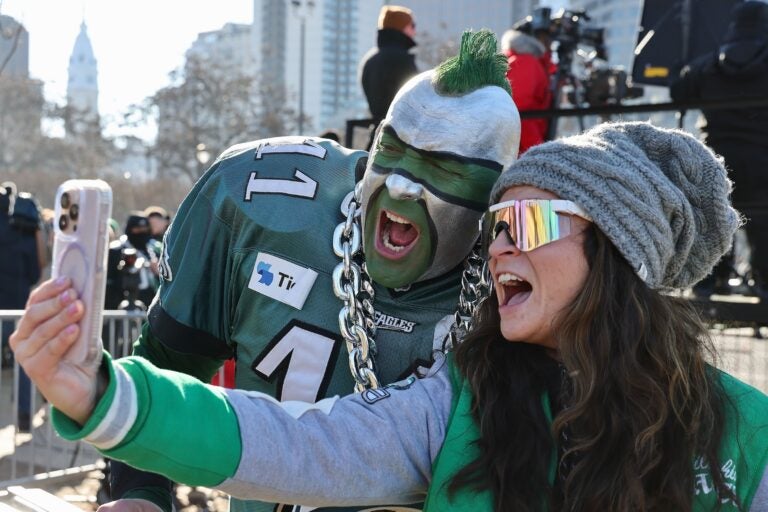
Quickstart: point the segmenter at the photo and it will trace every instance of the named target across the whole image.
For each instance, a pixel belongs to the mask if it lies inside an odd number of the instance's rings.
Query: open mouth
[[[526,301],[530,296],[532,292],[532,285],[522,278],[514,274],[506,272],[498,275],[497,280],[498,286],[499,306],[511,306],[518,305]]]
[[[419,229],[409,220],[399,216],[387,210],[382,210],[379,217],[379,221],[377,225],[376,244],[376,248],[379,253],[389,259],[397,259],[405,257],[412,249],[415,245],[419,237]]]

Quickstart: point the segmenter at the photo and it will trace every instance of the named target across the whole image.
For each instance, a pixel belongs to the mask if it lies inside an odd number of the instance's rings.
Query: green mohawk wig
[[[420,150],[450,153],[464,157],[496,163],[499,169],[506,168],[514,162],[518,153],[520,134],[520,118],[512,97],[506,76],[508,60],[497,51],[495,35],[486,29],[476,32],[465,32],[462,37],[460,53],[434,69],[426,71],[410,79],[400,90],[393,101],[383,124],[393,130],[402,141]]]
[[[485,86],[494,85],[503,88],[511,95],[511,90],[506,75],[508,67],[507,58],[497,51],[497,41],[494,33],[487,29],[482,29],[476,32],[468,30],[463,33],[460,48],[459,54],[441,63],[435,70],[433,82],[436,92],[443,95],[460,96]]]

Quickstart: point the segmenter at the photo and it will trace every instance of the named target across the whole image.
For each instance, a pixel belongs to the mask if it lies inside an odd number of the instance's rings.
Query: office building
[[[29,35],[25,27],[10,16],[0,15],[0,66],[3,66],[1,71],[3,75],[25,78],[29,78]]]
[[[67,105],[70,109],[71,122],[68,131],[80,132],[89,123],[98,122],[99,117],[98,102],[98,66],[84,20],[80,27],[80,31],[76,39],[69,62],[68,70]]]

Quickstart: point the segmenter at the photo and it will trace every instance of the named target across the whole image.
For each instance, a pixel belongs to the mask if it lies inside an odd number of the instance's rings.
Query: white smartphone
[[[80,322],[80,334],[78,339],[66,353],[63,358],[83,367],[100,365],[102,350],[101,334],[102,326],[102,314],[106,281],[108,246],[108,223],[112,207],[112,192],[110,186],[102,180],[68,180],[59,187],[56,196],[54,227],[55,231],[52,261],[52,277],[68,276],[85,307],[85,313]]]

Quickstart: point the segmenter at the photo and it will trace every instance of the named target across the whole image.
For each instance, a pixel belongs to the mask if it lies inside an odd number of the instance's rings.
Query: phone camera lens
[[[69,214],[70,216],[73,221],[78,219],[79,213],[79,207],[77,204],[73,204],[70,208]]]
[[[67,216],[65,215],[61,215],[59,219],[59,228],[61,231],[65,231],[69,224],[69,221]]]
[[[60,200],[60,204],[62,208],[69,208],[70,204],[70,197],[68,193],[64,192],[61,196]]]

